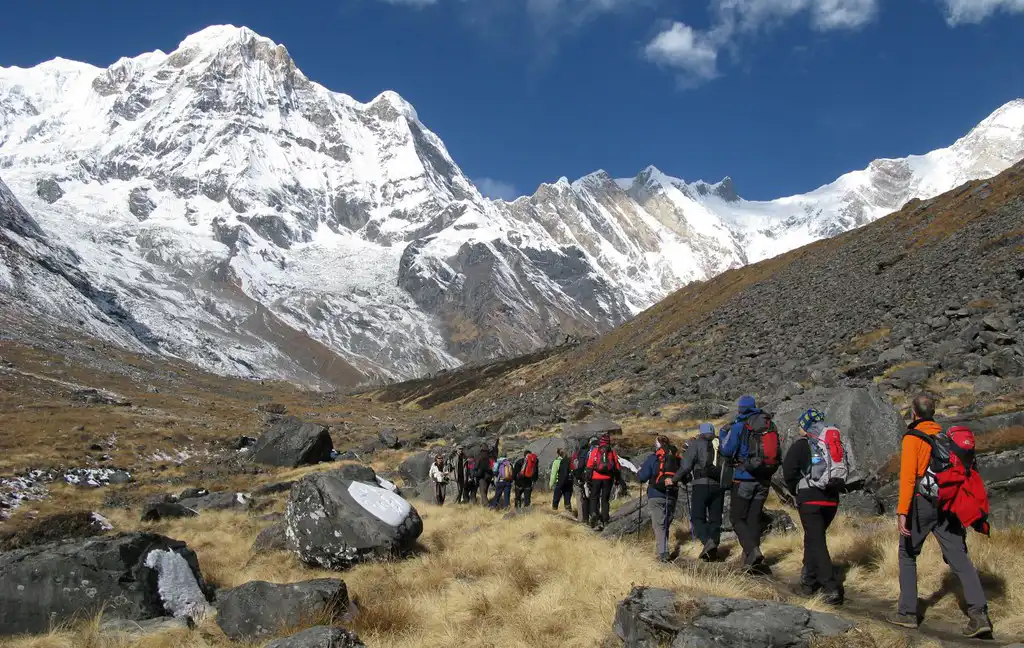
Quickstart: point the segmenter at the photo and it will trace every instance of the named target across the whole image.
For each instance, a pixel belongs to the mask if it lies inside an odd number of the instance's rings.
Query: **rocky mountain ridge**
[[[285,379],[317,387],[409,377],[501,355],[513,355],[608,330],[626,321],[679,287],[874,220],[912,198],[933,195],[971,178],[990,176],[1024,156],[1024,100],[1006,105],[948,149],[902,160],[882,160],[806,195],[762,203],[741,200],[729,179],[717,184],[682,182],[650,167],[628,182],[599,172],[572,183],[564,179],[512,202],[486,200],[461,171],[436,135],[423,126],[412,106],[390,91],[365,104],[308,80],[283,47],[244,28],[217,25],[188,37],[172,53],[155,52],[120,60],[106,69],[59,59],[28,69],[0,68],[0,173],[37,222],[48,246],[73,251],[75,269],[146,332],[124,340],[125,328],[53,300],[45,286],[19,280],[27,305],[64,325],[78,326],[129,348],[146,348],[223,374]]]

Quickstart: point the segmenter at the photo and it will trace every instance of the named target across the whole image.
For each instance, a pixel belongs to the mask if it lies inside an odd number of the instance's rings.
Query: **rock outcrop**
[[[334,627],[316,626],[293,635],[270,642],[263,648],[365,648],[365,646],[353,632]]]
[[[288,547],[305,563],[327,569],[344,570],[363,560],[398,556],[410,551],[423,529],[423,523],[416,509],[400,496],[388,490],[361,482],[344,479],[337,474],[322,473],[308,476],[299,481],[290,492],[286,513]]]
[[[814,640],[840,636],[853,628],[854,624],[835,615],[810,611],[805,608],[768,601],[708,597],[692,600],[681,600],[670,590],[636,587],[617,607],[613,629],[627,648],[653,648],[670,645],[674,648],[762,648],[769,646],[780,648],[810,648]]]
[[[258,440],[253,453],[253,460],[258,463],[286,467],[294,467],[330,461],[333,443],[327,428],[323,425],[303,421],[293,416],[287,416],[271,423]]]
[[[195,555],[184,543],[152,533],[124,533],[116,536],[54,543],[0,553],[0,634],[45,633],[52,624],[90,616],[103,609],[108,616],[129,620],[144,620],[167,616],[199,616],[205,613],[208,593]]]
[[[277,584],[260,581],[249,582],[241,586],[218,592],[217,611],[217,624],[229,638],[235,641],[252,641],[272,636],[287,628],[293,628],[309,622],[334,622],[342,620],[348,614],[349,600],[345,583],[337,579],[318,579],[290,584]]]

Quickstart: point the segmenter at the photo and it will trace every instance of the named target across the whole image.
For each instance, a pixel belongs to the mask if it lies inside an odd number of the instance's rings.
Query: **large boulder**
[[[290,636],[267,643],[263,648],[366,648],[355,633],[339,628],[324,626],[316,626]]]
[[[378,438],[381,445],[386,448],[393,449],[401,448],[401,442],[394,430],[391,428],[386,428],[378,431]]]
[[[113,529],[109,521],[98,513],[86,511],[74,511],[54,514],[37,520],[20,528],[9,530],[0,530],[0,552],[64,540],[86,538],[105,534]]]
[[[887,397],[874,386],[863,388],[814,389],[779,405],[777,409],[773,409],[771,403],[765,404],[767,410],[773,413],[786,449],[799,436],[798,420],[801,414],[809,408],[814,407],[823,411],[829,423],[836,425],[842,432],[844,444],[850,455],[852,473],[850,483],[862,481],[880,469],[893,455],[898,453],[900,441],[906,425],[899,413],[893,406]]]
[[[307,475],[291,489],[286,511],[288,547],[305,563],[328,569],[345,569],[367,558],[387,558],[402,554],[410,550],[424,528],[417,510],[400,496],[388,490],[361,482],[344,479],[333,473]]]
[[[146,522],[156,522],[168,519],[173,519],[190,517],[194,517],[198,515],[197,511],[177,502],[158,501],[149,503],[144,509],[141,517],[141,521]]]
[[[537,483],[545,488],[548,484],[548,480],[550,473],[551,464],[557,456],[557,450],[568,448],[568,442],[563,438],[553,437],[534,440],[525,448],[538,456],[538,466],[540,474],[540,478]]]
[[[108,616],[129,620],[143,620],[166,616],[199,617],[207,611],[208,591],[200,572],[196,555],[182,542],[152,533],[126,533],[115,536],[75,541],[65,541],[0,553],[0,635],[46,632],[53,624],[91,616],[103,609]]]
[[[566,423],[563,427],[563,437],[569,440],[577,440],[607,434],[614,435],[621,434],[622,430],[621,425],[609,419],[602,418],[593,421],[580,423]]]
[[[218,591],[217,612],[217,624],[228,637],[235,641],[251,641],[276,635],[282,630],[316,622],[332,622],[342,620],[348,612],[349,600],[345,583],[337,579],[318,579],[283,585],[256,580],[234,588]]]
[[[375,471],[371,467],[354,463],[350,463],[342,466],[336,470],[330,471],[332,473],[343,479],[373,484],[377,483]]]
[[[436,448],[414,454],[405,459],[399,467],[398,471],[407,484],[417,484],[426,481],[429,476],[430,467],[437,453],[443,451],[443,448]]]
[[[832,614],[811,611],[806,608],[769,601],[708,597],[692,600],[679,600],[672,591],[636,586],[617,607],[613,629],[627,648],[653,648],[670,645],[674,648],[763,648],[768,645],[777,648],[809,648],[816,640],[843,635],[854,627],[853,623]]]
[[[252,497],[246,493],[229,491],[198,494],[194,497],[180,499],[178,504],[195,511],[210,510],[248,510],[252,504]]]
[[[317,423],[305,422],[293,416],[289,416],[277,420],[270,424],[258,440],[253,453],[253,460],[258,463],[286,467],[294,467],[330,461],[333,444],[327,427]]]

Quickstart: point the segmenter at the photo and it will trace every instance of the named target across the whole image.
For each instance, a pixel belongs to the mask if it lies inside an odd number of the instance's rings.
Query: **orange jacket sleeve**
[[[918,478],[924,475],[930,459],[930,448],[927,443],[916,437],[906,435],[902,439],[899,485],[899,496],[897,514],[909,514]]]

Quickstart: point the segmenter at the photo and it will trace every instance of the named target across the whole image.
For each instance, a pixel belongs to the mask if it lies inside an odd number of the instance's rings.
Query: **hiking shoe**
[[[752,568],[757,568],[761,567],[764,563],[765,559],[763,554],[759,548],[756,549],[748,556],[747,561],[748,566]]]
[[[844,599],[842,593],[838,591],[833,591],[829,592],[826,592],[823,597],[823,602],[829,605],[836,606],[842,605]]]
[[[993,628],[987,613],[982,613],[970,616],[968,624],[964,630],[963,635],[968,638],[975,638],[993,634]]]
[[[906,614],[896,613],[886,617],[886,621],[891,624],[904,628],[915,629],[919,628],[919,621],[917,616],[912,614]]]
[[[706,543],[705,543],[699,556],[700,559],[707,562],[713,562],[717,557],[717,544],[710,540]]]

